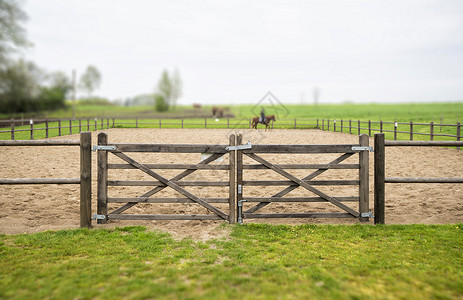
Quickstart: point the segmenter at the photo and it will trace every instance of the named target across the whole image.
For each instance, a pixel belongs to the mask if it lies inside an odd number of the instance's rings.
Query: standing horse
[[[259,117],[254,117],[252,120],[252,124],[251,128],[257,129],[257,124],[260,123],[265,124],[266,126],[266,131],[269,127],[270,130],[270,121],[275,121],[275,115],[268,115],[270,116],[266,116],[264,121],[263,122],[259,122]]]

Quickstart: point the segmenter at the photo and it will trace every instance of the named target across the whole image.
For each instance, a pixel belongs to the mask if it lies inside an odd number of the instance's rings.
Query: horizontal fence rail
[[[456,147],[463,146],[463,142],[455,141],[386,141],[384,133],[377,133],[374,137],[374,206],[375,224],[385,224],[385,183],[448,183],[463,183],[463,178],[425,177],[385,177],[385,147],[409,147],[413,146],[418,147],[424,147],[447,146]]]

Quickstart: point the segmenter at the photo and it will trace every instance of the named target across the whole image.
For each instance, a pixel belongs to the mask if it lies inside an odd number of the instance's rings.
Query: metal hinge
[[[240,150],[247,149],[251,149],[252,147],[251,143],[249,140],[248,143],[243,145],[233,146],[229,146],[225,148],[227,151]]]
[[[362,212],[361,217],[365,217],[372,218],[374,217],[372,212],[366,212],[368,213],[363,213]]]
[[[242,194],[242,185],[239,184],[237,187],[238,193],[241,194]]]
[[[353,146],[351,149],[354,151],[367,151],[374,152],[374,150],[372,146]]]
[[[93,216],[93,220],[103,220],[107,218],[105,217],[107,216],[103,215],[94,214]]]
[[[94,145],[92,151],[94,152],[98,150],[101,150],[112,151],[116,150],[116,146],[108,146],[98,145]]]
[[[243,223],[242,211],[243,207],[243,202],[246,202],[246,200],[242,200],[238,201],[238,222],[241,226]]]

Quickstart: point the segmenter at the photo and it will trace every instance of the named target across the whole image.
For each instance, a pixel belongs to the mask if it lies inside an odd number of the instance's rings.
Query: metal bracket
[[[374,217],[372,212],[366,212],[368,213],[363,213],[362,212],[361,217],[365,217],[372,218]]]
[[[351,149],[354,151],[365,151],[374,152],[374,150],[372,146],[360,146],[362,147],[357,146],[353,146]]]
[[[238,222],[241,226],[243,224],[242,211],[243,202],[246,202],[246,200],[241,200],[239,201],[238,202]]]
[[[240,183],[237,187],[238,194],[242,194],[242,186]]]
[[[247,149],[251,149],[252,147],[252,145],[250,141],[248,141],[248,143],[243,145],[233,146],[229,146],[225,148],[227,151],[240,150]]]
[[[94,152],[98,150],[101,150],[112,151],[116,150],[116,146],[110,146],[98,145],[94,145],[92,149],[93,153]]]
[[[94,214],[93,216],[93,220],[103,220],[107,218],[105,217],[107,216],[103,215]]]

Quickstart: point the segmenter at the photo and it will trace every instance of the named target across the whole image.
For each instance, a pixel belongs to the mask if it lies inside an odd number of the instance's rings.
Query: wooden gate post
[[[91,194],[92,196],[91,187],[91,132],[84,132],[80,134],[80,228],[88,227],[87,228],[91,227]]]
[[[374,141],[374,217],[375,215],[374,222],[376,224],[385,224],[385,137],[384,133],[375,134]]]
[[[236,153],[236,174],[237,172],[236,181],[236,190],[237,188],[236,197],[237,204],[236,208],[236,211],[239,212],[238,205],[240,205],[240,201],[243,200],[243,155],[242,151],[237,150]],[[236,137],[236,145],[238,146],[242,144],[242,136],[243,135],[239,134]],[[237,221],[243,217],[243,216],[238,213],[237,214]]]
[[[108,162],[108,155],[107,151],[102,150],[98,150],[97,155],[97,167],[98,165],[97,174],[97,183],[98,187],[97,194],[97,215],[104,215],[106,219],[98,219],[96,224],[103,224],[107,223],[107,197],[108,187],[107,183],[108,179],[108,170],[107,166]],[[103,132],[98,134],[98,145],[107,145],[107,134]]]
[[[235,191],[235,176],[236,160],[235,158],[236,150],[232,150],[234,151],[229,151],[229,223],[231,224],[235,223],[236,218],[236,214]],[[235,136],[236,135],[232,134],[229,137],[229,146],[235,146]]]
[[[359,163],[360,167],[359,174],[359,178],[360,182],[359,187],[359,210],[360,214],[369,212],[369,150],[365,151],[361,151],[359,154]],[[369,147],[369,137],[365,134],[361,134],[359,137],[359,143],[361,147]],[[360,222],[368,222],[370,218],[366,217],[360,217]]]

